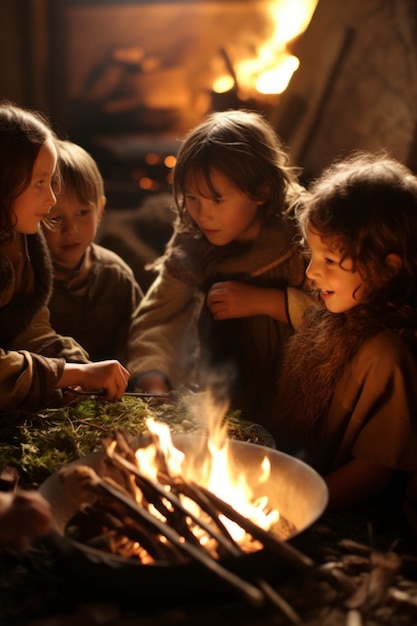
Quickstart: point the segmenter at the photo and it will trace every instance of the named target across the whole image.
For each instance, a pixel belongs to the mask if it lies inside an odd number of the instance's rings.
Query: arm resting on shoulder
[[[256,286],[244,282],[232,281],[221,281],[213,284],[207,295],[206,303],[214,319],[219,320],[265,315],[280,322],[289,324],[294,328],[299,328],[305,309],[317,303],[306,293],[299,288],[290,288],[282,289]]]

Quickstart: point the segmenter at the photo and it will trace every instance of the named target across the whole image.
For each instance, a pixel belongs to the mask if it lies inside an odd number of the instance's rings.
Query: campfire
[[[189,591],[208,577],[208,587],[226,589],[239,594],[249,603],[256,606],[269,602],[281,606],[281,600],[268,581],[270,567],[276,575],[281,571],[309,571],[313,564],[292,542],[322,514],[327,502],[327,491],[323,481],[313,470],[301,462],[277,451],[254,444],[229,439],[221,429],[210,431],[210,436],[171,435],[168,426],[150,419],[148,438],[139,438],[120,430],[103,440],[103,449],[64,467],[41,486],[41,491],[51,503],[59,544],[68,553],[68,545],[106,569],[111,565],[134,572],[135,586],[143,577],[149,585],[153,575],[181,570],[181,577],[192,571]]]

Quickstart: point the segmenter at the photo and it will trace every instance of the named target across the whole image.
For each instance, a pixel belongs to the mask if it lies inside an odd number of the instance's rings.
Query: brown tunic
[[[27,236],[17,233],[11,245],[0,246],[0,410],[26,409],[31,410],[39,409],[58,397],[59,393],[56,388],[64,367],[65,361],[88,362],[88,356],[84,349],[72,338],[58,335],[51,327],[47,305],[52,283],[52,269],[46,245],[41,234]]]
[[[309,297],[302,289],[305,284],[305,262],[294,239],[295,232],[289,220],[265,227],[250,247],[242,248],[232,244],[223,247],[207,246],[202,255],[200,243],[185,239],[180,235],[174,236],[158,277],[145,296],[131,330],[128,365],[133,377],[150,370],[157,370],[165,375],[173,387],[201,382],[203,354],[216,346],[218,360],[211,363],[212,372],[220,378],[220,384],[230,385],[232,407],[244,410],[246,417],[261,423],[266,420],[266,415],[270,411],[281,350],[292,331],[290,326],[266,316],[258,316],[214,322],[210,320],[205,305],[205,294],[212,284],[219,280],[238,280],[262,287],[287,290],[290,320],[294,318],[294,326],[298,324]],[[239,379],[233,387],[227,379],[229,364]]]
[[[93,264],[85,290],[78,292],[71,291],[66,282],[55,280],[53,292],[49,304],[52,326],[59,333],[72,336],[85,347],[93,361],[116,358],[125,364],[129,328],[136,309],[143,296],[142,290],[136,281],[132,270],[117,254],[93,243],[90,250]]]

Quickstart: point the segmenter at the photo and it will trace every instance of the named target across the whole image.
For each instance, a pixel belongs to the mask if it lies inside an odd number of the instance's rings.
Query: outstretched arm
[[[91,362],[86,364],[66,363],[61,377],[57,384],[59,388],[70,387],[80,387],[85,390],[104,390],[103,398],[112,401],[121,398],[126,389],[130,375],[127,369],[122,366],[117,360],[106,360],[108,361]]]

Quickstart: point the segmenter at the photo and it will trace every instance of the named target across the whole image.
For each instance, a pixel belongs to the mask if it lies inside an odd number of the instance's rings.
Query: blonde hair
[[[62,191],[74,192],[81,204],[92,204],[95,206],[100,206],[103,198],[105,197],[104,182],[98,167],[94,159],[85,149],[78,145],[67,140],[57,140],[58,162],[61,177]]]

